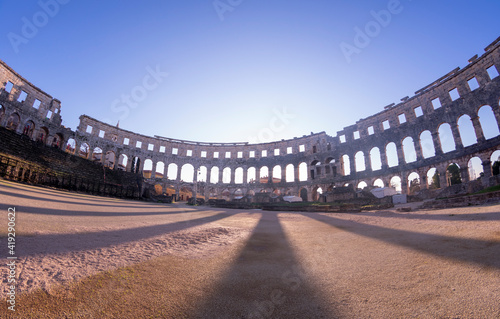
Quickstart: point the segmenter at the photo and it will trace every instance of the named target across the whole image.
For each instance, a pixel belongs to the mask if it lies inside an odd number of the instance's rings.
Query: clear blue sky
[[[466,66],[468,58],[483,52],[483,48],[500,35],[500,1],[491,0],[461,1],[396,1],[339,1],[231,0],[235,6],[214,8],[214,0],[182,1],[72,1],[52,8],[51,16],[45,13],[38,1],[1,1],[2,40],[0,44],[0,58],[33,83],[62,102],[63,124],[75,130],[82,113],[115,125],[120,118],[120,127],[150,136],[157,135],[190,140],[213,142],[264,142],[268,139],[279,140],[321,131],[333,135],[344,127],[382,110],[385,105],[398,101],[457,67]],[[355,28],[364,29],[376,20],[370,11],[390,10],[394,10],[378,30],[374,29],[370,42],[347,60],[340,43],[354,45]],[[124,104],[122,96],[136,93],[129,106]],[[277,115],[284,107],[289,115],[284,122]],[[37,24],[36,33],[25,26],[26,21]],[[13,34],[25,39],[21,42],[13,42]],[[160,72],[155,78],[148,75],[157,68]],[[41,0],[41,3],[54,3],[55,0]],[[223,4],[228,5],[228,0],[219,0]]]

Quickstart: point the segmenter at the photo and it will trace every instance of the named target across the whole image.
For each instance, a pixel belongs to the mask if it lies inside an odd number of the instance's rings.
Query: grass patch
[[[472,194],[473,195],[482,194],[498,191],[500,191],[500,185],[496,185],[496,186],[489,187],[477,192]]]

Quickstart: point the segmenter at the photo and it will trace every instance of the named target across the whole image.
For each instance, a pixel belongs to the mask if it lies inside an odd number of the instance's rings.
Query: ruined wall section
[[[70,130],[65,128],[61,125],[62,121],[61,114],[61,102],[43,91],[28,81],[13,70],[4,62],[0,59],[0,125],[8,128],[20,134],[28,135],[32,138],[53,146],[63,147],[65,136],[70,135]]]

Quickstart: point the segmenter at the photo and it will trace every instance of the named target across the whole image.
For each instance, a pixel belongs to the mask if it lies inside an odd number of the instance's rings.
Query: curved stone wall
[[[500,77],[495,76],[500,69],[500,38],[486,48],[483,56],[470,58],[468,65],[462,69],[457,68],[429,85],[417,91],[414,96],[402,98],[400,103],[387,106],[384,110],[338,132],[334,138],[323,132],[292,139],[260,144],[238,143],[205,143],[142,135],[107,124],[85,115],[80,116],[80,124],[75,132],[60,126],[60,102],[32,85],[2,62],[0,70],[1,89],[0,98],[3,108],[0,112],[0,125],[8,127],[14,113],[20,116],[18,127],[13,128],[19,133],[28,133],[34,139],[38,138],[41,130],[48,135],[46,143],[65,147],[67,151],[100,162],[113,169],[120,169],[144,174],[147,183],[174,188],[178,195],[183,187],[191,190],[196,187],[199,195],[219,198],[263,192],[307,196],[308,200],[318,199],[317,189],[330,190],[336,187],[369,185],[390,186],[394,177],[401,179],[401,193],[409,193],[409,179],[419,178],[421,188],[428,188],[427,176],[430,169],[437,169],[441,188],[452,183],[446,172],[451,163],[458,164],[462,183],[471,180],[468,168],[470,159],[477,157],[484,167],[483,183],[493,183],[490,157],[500,144],[500,107]],[[494,134],[485,134],[481,121],[495,121]],[[466,128],[474,137],[474,141],[462,142]],[[26,125],[30,120],[34,126],[33,132],[26,132]],[[18,102],[21,91],[28,92],[24,102]],[[4,89],[9,81],[14,85],[9,93]],[[34,99],[41,101],[37,110],[33,106]]]

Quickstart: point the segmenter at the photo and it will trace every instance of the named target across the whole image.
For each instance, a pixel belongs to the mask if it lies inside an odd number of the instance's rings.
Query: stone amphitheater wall
[[[21,134],[26,133],[26,123],[33,122],[34,130],[28,133],[32,139],[40,138],[41,133],[47,133],[45,143],[58,146],[76,155],[100,162],[112,169],[120,169],[144,174],[146,184],[174,188],[178,195],[183,188],[192,191],[195,187],[199,196],[231,199],[235,196],[264,192],[299,196],[306,191],[308,200],[316,200],[319,196],[318,190],[326,191],[336,187],[347,186],[355,188],[364,184],[372,187],[376,182],[388,188],[394,178],[399,178],[402,194],[410,191],[409,179],[418,177],[421,188],[428,188],[428,172],[434,168],[438,173],[441,187],[451,186],[446,170],[452,162],[459,166],[461,182],[466,183],[473,179],[468,168],[472,158],[479,158],[483,166],[481,181],[485,186],[495,183],[497,179],[492,176],[491,156],[500,146],[500,76],[495,76],[500,70],[500,37],[487,47],[483,56],[473,56],[465,68],[457,68],[396,104],[388,105],[380,112],[344,128],[333,137],[322,132],[291,139],[259,144],[239,143],[208,143],[142,135],[105,123],[83,114],[75,132],[61,126],[60,102],[34,86],[0,60],[0,125],[10,128]],[[485,134],[482,123],[488,119],[496,122],[495,134]],[[466,126],[473,131],[475,142],[464,145],[462,138]],[[11,122],[17,113],[20,122],[14,127]],[[182,172],[188,165],[192,175],[187,177]],[[19,99],[21,91],[27,92],[27,98]],[[460,128],[459,121],[465,120],[467,125]],[[34,107],[35,99],[41,102],[39,107]],[[392,154],[388,147],[396,148]]]

